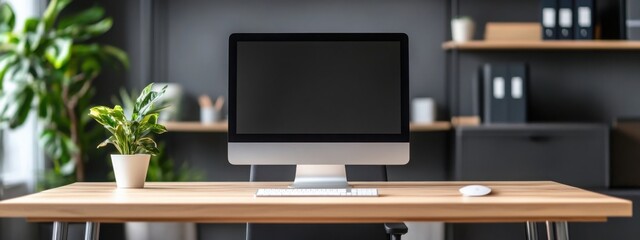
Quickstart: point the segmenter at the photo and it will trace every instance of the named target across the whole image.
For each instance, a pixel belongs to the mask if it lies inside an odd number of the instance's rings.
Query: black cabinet
[[[608,174],[608,126],[597,124],[506,124],[504,125],[489,125],[474,127],[461,127],[456,129],[454,176],[455,180],[486,181],[529,180],[550,180],[579,187],[594,188],[604,188],[608,186],[609,179]]]
[[[596,124],[532,124],[508,125],[486,125],[475,127],[460,127],[456,129],[454,176],[455,180],[481,181],[503,181],[550,180],[584,188],[607,189],[609,180],[608,141],[609,130],[606,125]],[[463,240],[489,240],[526,239],[525,223],[485,223],[487,224],[448,224],[448,239]],[[623,235],[634,229],[626,229],[633,219],[625,219],[623,224],[614,223],[609,225],[587,224],[569,224],[571,239],[607,239],[605,238],[593,238],[598,234],[604,234],[614,225],[625,231],[619,236],[635,236],[633,235]],[[538,228],[542,237],[544,225],[540,224]]]

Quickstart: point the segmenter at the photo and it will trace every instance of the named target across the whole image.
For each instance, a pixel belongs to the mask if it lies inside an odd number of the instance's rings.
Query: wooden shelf
[[[527,50],[640,50],[640,41],[614,40],[594,40],[590,41],[572,40],[566,41],[473,41],[462,43],[458,43],[450,41],[443,43],[442,48],[446,50]]]
[[[207,124],[203,124],[199,122],[164,122],[163,125],[167,128],[169,132],[221,132],[219,133],[227,132],[228,127],[226,122],[218,123]],[[411,124],[411,131],[416,132],[441,131],[446,131],[451,129],[451,125],[450,122],[442,121],[440,122],[436,122],[429,124]]]
[[[208,124],[204,124],[200,122],[164,122],[160,124],[162,124],[166,127],[169,132],[221,132],[219,133],[227,132],[228,129],[227,122],[214,123]]]
[[[428,124],[416,124],[412,123],[410,126],[410,130],[413,132],[419,132],[440,131],[445,131],[449,130],[453,127],[452,126],[450,122],[442,121],[432,123]]]

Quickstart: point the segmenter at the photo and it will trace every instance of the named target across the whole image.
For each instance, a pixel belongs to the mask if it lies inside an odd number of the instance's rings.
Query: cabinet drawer
[[[605,125],[587,124],[526,124],[524,125],[492,125],[476,127],[464,127],[456,129],[456,155],[454,171],[455,180],[488,181],[501,181],[550,180],[580,187],[608,187],[608,129]]]

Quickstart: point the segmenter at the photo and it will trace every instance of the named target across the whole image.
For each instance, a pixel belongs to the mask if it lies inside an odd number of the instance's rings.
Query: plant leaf
[[[124,51],[119,48],[113,46],[107,45],[103,45],[102,49],[106,55],[111,57],[115,59],[127,69],[129,68],[130,64],[128,56]]]
[[[7,72],[11,67],[11,66],[17,62],[17,55],[8,53],[4,55],[3,56],[2,60],[0,60],[0,91],[3,89],[4,77]]]
[[[114,134],[115,139],[114,143],[118,144],[119,145],[118,149],[119,149],[121,154],[133,154],[130,150],[130,144],[127,138],[124,127],[123,125],[117,125]]]
[[[90,109],[89,116],[90,116],[95,119],[98,123],[102,125],[113,134],[118,124],[119,124],[117,120],[115,119],[110,115],[113,110],[113,109],[106,107],[102,106],[98,106]]]
[[[74,173],[75,171],[75,161],[69,161],[62,165],[61,169],[60,167],[60,172],[64,175],[70,175]]]
[[[6,3],[2,3],[1,5],[0,3],[0,33],[10,32],[14,30],[15,24],[15,14],[13,10],[10,5]]]
[[[140,118],[145,116],[145,115],[154,113],[159,111],[154,110],[153,104],[160,99],[159,97],[165,93],[167,88],[166,84],[160,91],[152,91],[153,83],[151,83],[144,89],[142,94],[138,98],[136,102],[136,107],[134,111],[134,115],[136,120],[141,120]]]
[[[124,89],[120,89],[121,104],[124,106],[125,111],[125,115],[127,118],[128,119],[132,119],[132,115],[134,108],[135,103],[133,100],[133,99],[129,93]]]
[[[36,32],[40,23],[40,20],[37,18],[29,18],[25,20],[25,21],[23,29],[23,33]]]
[[[154,132],[156,134],[161,134],[167,132],[167,131],[166,127],[160,124],[154,124],[152,128],[152,132]]]
[[[34,93],[32,89],[27,86],[19,95],[15,104],[17,105],[17,110],[10,120],[9,125],[10,128],[13,129],[20,126],[24,123],[28,116],[30,112],[34,96]]]
[[[120,105],[116,105],[110,113],[110,114],[114,119],[120,123],[122,123],[126,122],[126,118],[124,114],[124,110]]]
[[[43,15],[43,20],[47,29],[51,29],[60,13],[71,1],[72,0],[51,0],[48,5]]]
[[[113,20],[110,18],[106,18],[96,23],[89,25],[85,28],[86,33],[90,35],[91,36],[96,36],[101,35],[105,33],[110,30],[113,24]]]
[[[153,139],[147,137],[145,138],[141,138],[136,142],[136,146],[137,145],[147,153],[154,155],[158,154],[159,152],[157,145]]]
[[[73,43],[73,40],[69,38],[59,38],[54,40],[54,44],[48,47],[45,55],[47,59],[56,69],[60,69],[69,61],[71,53],[71,47]]]
[[[98,76],[101,71],[102,66],[101,65],[94,57],[89,57],[82,62],[82,66],[81,67],[82,71],[87,77],[88,78],[93,78]]]
[[[89,8],[71,16],[62,18],[61,19],[58,24],[58,29],[63,29],[72,25],[84,25],[94,23],[103,18],[105,12],[103,8],[99,6],[95,6],[90,8]]]
[[[83,56],[91,55],[95,55],[99,52],[100,48],[100,46],[96,44],[74,44],[72,47],[72,51],[74,55]]]
[[[44,119],[48,118],[49,114],[49,95],[47,94],[40,94],[39,98],[38,109],[38,116],[42,119]]]

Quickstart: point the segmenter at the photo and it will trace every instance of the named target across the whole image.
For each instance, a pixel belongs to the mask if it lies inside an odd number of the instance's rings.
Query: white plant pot
[[[461,18],[457,19],[453,19],[451,22],[451,27],[452,37],[453,41],[461,43],[471,41],[473,38],[475,27],[474,22],[469,18]]]
[[[116,182],[118,188],[143,188],[144,186],[150,159],[151,155],[147,154],[123,155],[113,154],[111,156]]]

